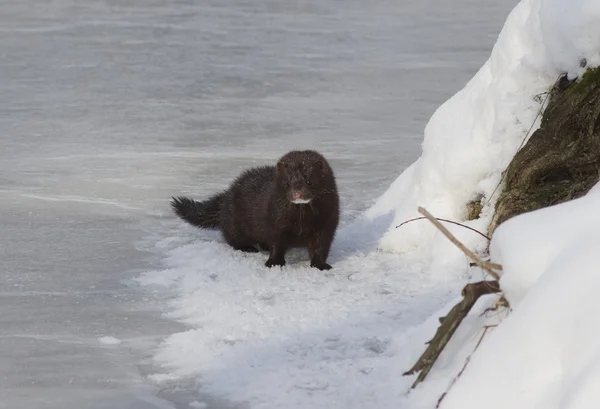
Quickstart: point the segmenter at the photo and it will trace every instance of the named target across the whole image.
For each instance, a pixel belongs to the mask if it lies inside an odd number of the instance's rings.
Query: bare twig
[[[460,226],[464,228],[468,229],[480,235],[490,241],[490,237],[489,237],[483,233],[473,228],[457,222],[441,218],[435,218],[436,220],[445,222]],[[398,228],[408,223],[419,220],[427,219],[427,217],[418,217],[416,218],[410,219],[404,222],[397,226],[395,227]]]
[[[434,217],[425,209],[419,206],[418,211],[422,214],[434,224],[440,231],[468,257],[474,262],[481,268],[493,277],[494,279],[499,280],[500,276],[493,269],[502,271],[502,266],[498,264],[485,261],[482,260],[464,245],[454,236]]]

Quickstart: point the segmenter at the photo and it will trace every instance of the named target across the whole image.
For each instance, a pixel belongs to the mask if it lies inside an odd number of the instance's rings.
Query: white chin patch
[[[291,201],[293,202],[291,203],[296,204],[306,204],[310,203],[311,200],[303,199],[296,199]]]

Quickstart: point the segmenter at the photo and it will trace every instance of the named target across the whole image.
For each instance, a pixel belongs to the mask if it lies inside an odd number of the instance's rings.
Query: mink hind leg
[[[246,235],[234,226],[227,225],[222,229],[223,236],[226,242],[233,248],[240,251],[250,253],[256,253],[260,251],[255,247],[256,243]]]

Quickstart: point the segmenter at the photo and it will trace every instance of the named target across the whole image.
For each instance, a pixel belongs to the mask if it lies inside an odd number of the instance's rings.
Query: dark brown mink
[[[175,213],[186,222],[201,228],[221,231],[227,243],[235,249],[247,252],[258,252],[256,247],[271,252],[265,266],[285,266],[285,252],[291,248],[307,248],[312,266],[322,270],[332,269],[327,260],[339,221],[339,198],[333,170],[321,154],[312,150],[291,151],[281,157],[275,166],[265,166],[248,169],[236,178],[227,190],[221,192],[202,202],[184,197],[173,198],[171,204]]]

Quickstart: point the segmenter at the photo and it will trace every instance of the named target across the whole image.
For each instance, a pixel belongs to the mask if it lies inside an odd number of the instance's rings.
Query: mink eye
[[[311,185],[311,181],[308,179],[306,179],[306,183],[307,185]]]

